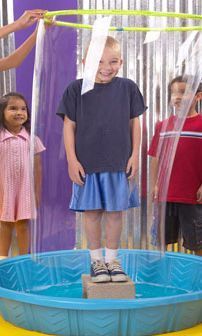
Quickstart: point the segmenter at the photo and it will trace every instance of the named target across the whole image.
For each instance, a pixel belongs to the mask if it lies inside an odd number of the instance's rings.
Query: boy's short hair
[[[107,36],[106,42],[105,45],[107,47],[117,47],[117,45],[120,49],[120,42],[118,40],[111,36]]]
[[[117,48],[120,52],[121,55],[121,49],[120,42],[116,39],[113,37],[108,35],[106,39],[105,46],[106,47],[113,48]],[[88,45],[84,53],[84,59],[86,58],[88,51],[89,46],[90,44],[90,40],[88,44]],[[97,38],[99,38],[98,36]]]
[[[179,75],[181,76],[178,76],[173,79],[172,80],[168,85],[168,102],[170,102],[171,96],[171,88],[174,83],[186,83],[190,82],[190,83],[194,82],[194,77],[190,75],[191,76],[185,76]],[[199,85],[196,91],[196,95],[198,92],[202,92],[202,83],[199,83]]]

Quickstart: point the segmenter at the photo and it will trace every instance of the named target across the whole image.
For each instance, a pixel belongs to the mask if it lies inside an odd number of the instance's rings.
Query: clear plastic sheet
[[[181,67],[180,61],[184,63],[184,71],[182,71],[180,75],[185,78],[186,85],[186,89],[179,102],[180,106],[176,109],[169,100],[170,113],[161,128],[161,140],[159,143],[157,151],[158,163],[158,170],[157,183],[159,187],[159,191],[158,200],[155,201],[153,205],[153,224],[151,229],[152,243],[160,248],[162,252],[165,248],[165,216],[167,195],[171,173],[178,144],[185,120],[189,114],[191,106],[202,78],[202,70],[201,63],[202,51],[201,47],[202,39],[202,34],[198,33],[197,35],[191,36],[191,42],[190,39],[190,35],[184,43],[179,51],[178,61],[177,66]],[[189,53],[186,52],[189,44]],[[186,44],[187,48],[183,48]]]
[[[35,71],[33,84],[32,111],[32,133],[38,135],[47,149],[42,155],[42,176],[41,199],[40,204],[37,210],[37,219],[32,221],[31,226],[31,251],[32,253],[73,248],[75,243],[75,213],[68,211],[68,203],[70,198],[71,188],[71,184],[68,178],[68,172],[63,140],[63,122],[56,114],[59,101],[67,84],[76,77],[76,31],[59,27],[49,27],[46,31],[43,42],[41,29],[38,33],[35,63]],[[61,62],[60,56],[67,54],[66,62]],[[70,62],[71,67],[67,66]]]
[[[70,48],[68,44],[68,28],[52,27],[46,32],[41,63],[42,70],[37,81],[40,103],[34,128],[37,135],[39,135],[47,148],[43,158],[43,178],[41,203],[32,234],[32,252],[72,248],[75,248],[75,214],[69,211],[68,207],[71,191],[71,184],[68,178],[62,131],[62,122],[56,115],[58,104],[64,90],[68,83],[76,77],[76,73],[69,75],[70,68],[60,66],[60,58],[68,54],[76,60],[76,44]],[[140,67],[139,77],[134,76],[135,70],[133,56],[128,48],[128,56],[124,61],[130,78],[138,83],[147,103],[148,94],[153,97],[153,105],[156,109],[156,115],[162,117],[162,108],[166,108],[169,112],[167,118],[175,112],[169,107],[167,90],[168,78],[165,78],[165,91],[158,97],[152,83],[152,77],[146,78],[149,73],[151,77],[150,66],[155,63],[161,82],[164,78],[164,49],[166,40],[176,43],[171,33],[161,33],[158,39],[143,46],[142,33],[131,33],[119,32],[112,34],[120,40],[123,47],[129,42],[131,47],[136,47],[136,63],[140,63],[137,58],[141,59],[145,57],[145,53],[152,53],[153,48],[159,47],[162,52],[158,54],[158,59],[152,59],[145,69]],[[158,181],[164,185],[161,191],[161,207],[154,202],[154,221],[158,226],[158,230],[154,227],[153,235],[160,251],[165,251],[164,227],[166,198],[171,170],[180,134],[190,106],[186,99],[187,92],[181,103],[181,107],[172,129],[176,136],[171,138],[168,147],[164,148],[161,143],[157,153],[161,152],[161,157],[159,165]],[[188,82],[187,89],[189,91],[190,103],[201,80],[201,69],[200,65],[201,53],[201,33],[197,33],[189,44],[189,54],[186,49],[175,49],[180,54],[176,67],[170,70],[170,80],[179,74],[186,76],[192,75],[192,81]],[[147,146],[148,141],[146,137],[148,122],[144,116],[141,120],[143,133],[142,142]],[[140,190],[141,204],[150,202],[142,183]],[[144,83],[147,79],[151,82],[149,93],[145,91]],[[130,232],[125,229],[124,233],[128,240],[135,232]],[[133,221],[134,217],[129,210],[127,220]],[[145,24],[145,20],[138,18],[139,25]],[[144,158],[140,157],[142,170],[145,162]],[[89,37],[90,33],[84,37],[84,45]],[[97,71],[95,65],[93,73]],[[124,55],[126,50],[122,47]],[[136,179],[142,179],[141,175]],[[93,81],[91,76],[91,85]]]

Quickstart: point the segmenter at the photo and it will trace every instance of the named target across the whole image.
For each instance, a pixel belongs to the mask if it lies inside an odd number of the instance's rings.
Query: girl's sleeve
[[[43,144],[39,137],[37,136],[35,136],[35,147],[34,151],[35,149],[35,154],[37,154],[46,150],[46,149]]]

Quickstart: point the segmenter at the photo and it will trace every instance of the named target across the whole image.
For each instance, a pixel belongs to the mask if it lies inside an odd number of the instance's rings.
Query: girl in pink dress
[[[27,103],[23,96],[17,93],[10,93],[0,98],[0,257],[7,257],[11,243],[13,229],[15,228],[16,232],[19,251],[20,254],[26,254],[29,250],[29,220],[35,217],[34,211],[33,198],[32,180],[30,172],[30,162],[29,158],[30,152],[30,116]],[[46,149],[40,140],[36,135],[34,149],[34,182],[36,207],[39,203],[41,180],[41,168],[40,153]]]

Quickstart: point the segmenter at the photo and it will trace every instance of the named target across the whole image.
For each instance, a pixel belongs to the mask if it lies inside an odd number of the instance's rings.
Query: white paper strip
[[[147,32],[145,38],[144,42],[142,43],[145,44],[150,43],[157,40],[159,38],[160,34],[160,32],[158,31],[155,32],[151,31],[152,32]]]
[[[149,22],[149,26],[151,27],[155,27],[160,26],[158,27],[165,28],[167,25],[167,20],[163,18],[158,18],[150,17]],[[144,44],[150,43],[155,41],[159,39],[161,32],[159,31],[151,31],[146,33],[145,39],[143,43]]]
[[[94,88],[95,79],[99,64],[100,60],[102,56],[106,41],[111,21],[111,16],[107,17],[105,17],[97,19],[94,23],[93,28],[91,41],[88,50],[87,55],[85,60],[85,64],[83,78],[82,90],[81,93],[82,95],[91,90]]]
[[[176,66],[181,66],[184,60],[189,56],[191,43],[194,41],[195,37],[198,32],[196,31],[194,31],[188,34],[189,35],[187,39],[183,42],[179,49],[178,58]]]
[[[35,127],[38,109],[39,103],[40,82],[41,78],[40,79],[43,61],[43,50],[45,34],[46,30],[45,29],[44,20],[40,20],[39,23],[37,34],[35,53],[35,59],[34,70],[32,88],[32,104],[31,109],[32,113],[31,124],[31,148],[30,153],[31,159],[33,159],[34,153],[34,143]],[[33,161],[32,163],[32,168],[33,166]]]
[[[35,59],[33,79],[32,88],[32,96],[31,119],[31,123],[30,146],[30,173],[32,177],[31,181],[33,190],[34,190],[34,156],[35,134],[35,129],[36,123],[39,104],[41,74],[43,61],[43,50],[45,34],[45,29],[44,20],[40,20],[37,33],[36,45],[35,54]],[[32,220],[32,232],[31,249],[31,253],[34,253],[36,250],[36,236],[37,238],[36,229],[36,219]],[[33,218],[36,218],[36,213],[37,213],[35,202],[35,196],[33,191],[32,196],[32,206]]]

